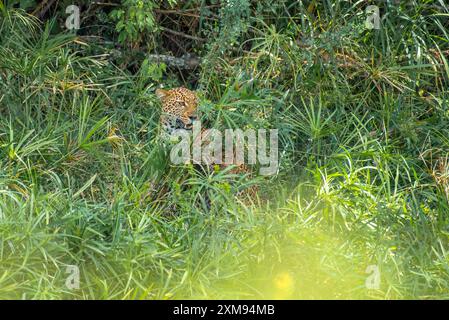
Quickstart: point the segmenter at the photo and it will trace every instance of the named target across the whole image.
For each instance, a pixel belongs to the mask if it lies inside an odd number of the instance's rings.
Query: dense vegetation
[[[449,6],[445,0],[363,1],[270,0],[106,1],[0,1],[0,298],[38,299],[304,298],[449,299]],[[176,166],[167,161],[167,150],[158,137],[159,102],[153,91],[162,85],[166,87],[186,86],[200,93],[202,118],[215,128],[279,128],[280,168],[276,176],[252,178],[223,171],[204,172],[190,165]],[[67,6],[76,2],[81,11],[80,30],[66,30]],[[382,20],[379,29],[366,28],[366,8],[371,4],[379,6]],[[367,267],[375,264],[382,274],[379,289],[366,289]],[[65,286],[69,265],[80,267],[80,289],[70,289]],[[235,192],[255,183],[259,188],[258,198],[235,198]],[[161,55],[186,60],[186,66],[172,64]]]

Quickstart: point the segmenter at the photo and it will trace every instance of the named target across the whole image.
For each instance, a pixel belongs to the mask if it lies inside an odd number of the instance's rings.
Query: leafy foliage
[[[442,1],[378,1],[382,18],[380,30],[365,29],[365,1],[146,1],[122,0],[96,4],[81,0],[81,29],[76,33],[60,30],[66,18],[64,0],[47,7],[28,1],[0,1],[0,298],[55,299],[280,298],[371,298],[375,299],[448,298],[449,127],[448,6]],[[179,166],[170,165],[166,148],[158,138],[159,107],[153,90],[162,84],[168,87],[183,85],[199,91],[203,121],[214,128],[279,128],[280,167],[278,176],[256,180],[225,170],[203,171],[191,165]],[[198,68],[184,71],[151,59],[150,54],[202,58]],[[364,285],[369,264],[380,267],[382,279],[379,290],[367,290]],[[68,265],[80,267],[80,290],[69,290],[65,285]],[[257,198],[236,199],[234,194],[255,182],[261,188]]]
[[[110,14],[111,19],[116,22],[116,30],[119,34],[118,41],[122,43],[129,41],[133,42],[136,41],[141,33],[151,32],[155,32],[157,27],[153,12],[155,5],[152,1],[132,0],[123,0],[119,9],[113,10]]]

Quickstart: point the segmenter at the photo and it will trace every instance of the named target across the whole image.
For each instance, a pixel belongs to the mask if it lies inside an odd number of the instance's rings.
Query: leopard
[[[160,119],[160,123],[162,128],[166,133],[170,134],[177,129],[191,129],[193,122],[197,117],[196,111],[199,103],[199,99],[196,93],[184,87],[180,87],[167,90],[165,89],[158,89],[155,91],[156,95],[160,100],[162,105],[162,113]]]
[[[192,130],[193,122],[199,119],[198,109],[199,103],[199,97],[195,92],[183,87],[178,87],[171,89],[157,89],[155,92],[156,96],[160,99],[162,106],[162,113],[160,119],[160,125],[164,134],[170,135],[174,130],[179,129]],[[235,197],[242,199],[255,198],[258,191],[258,187],[254,185],[237,192]],[[244,164],[231,167],[229,173],[233,175],[241,175],[252,176],[252,170]],[[217,168],[220,171],[225,169],[230,165],[224,164],[211,164],[211,166],[215,172]],[[203,129],[201,133],[203,136],[206,129]]]

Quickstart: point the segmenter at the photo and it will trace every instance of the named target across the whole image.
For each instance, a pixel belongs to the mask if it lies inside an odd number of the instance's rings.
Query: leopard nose
[[[199,118],[199,117],[195,115],[191,116],[189,116],[189,120],[191,124],[192,124],[200,119]]]

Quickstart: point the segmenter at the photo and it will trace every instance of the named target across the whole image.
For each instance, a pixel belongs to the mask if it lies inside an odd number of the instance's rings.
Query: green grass
[[[407,1],[408,5],[382,7],[389,12],[380,30],[365,30],[362,2],[300,1],[290,4],[280,1],[286,8],[276,21],[253,19],[248,29],[240,35],[240,45],[224,51],[212,43],[202,63],[198,84],[203,118],[216,128],[278,128],[280,135],[280,168],[277,176],[257,179],[259,198],[236,200],[234,194],[250,182],[247,177],[220,172],[204,173],[191,166],[172,166],[167,159],[167,149],[158,137],[159,104],[153,90],[161,83],[179,83],[174,73],[164,72],[162,79],[144,61],[137,73],[118,68],[107,54],[108,50],[84,38],[62,33],[52,34],[51,21],[44,25],[21,11],[1,9],[0,26],[0,299],[188,299],[192,298],[359,299],[449,299],[449,116],[448,11],[431,7],[431,1]],[[366,289],[367,266],[376,265],[382,273],[379,290]],[[72,290],[65,286],[67,265],[80,267],[80,289]]]

